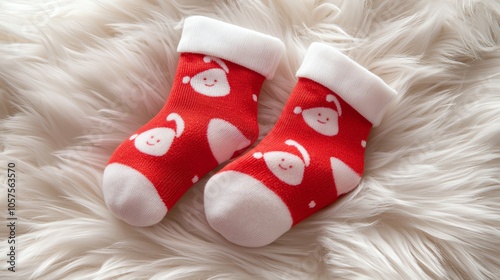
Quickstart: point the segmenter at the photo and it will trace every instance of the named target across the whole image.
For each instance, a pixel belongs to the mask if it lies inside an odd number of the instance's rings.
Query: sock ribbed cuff
[[[282,55],[285,49],[284,44],[277,38],[258,32],[234,25],[213,19],[201,16],[192,16],[184,20],[182,36],[177,49],[178,52],[185,52],[198,53],[218,57],[240,65],[252,70],[264,76],[269,79],[273,77]]]
[[[307,78],[321,84],[334,92],[355,109],[375,126],[379,125],[387,109],[389,103],[396,94],[396,91],[391,88],[380,78],[363,67],[353,60],[334,48],[324,44],[318,43],[313,43],[309,48],[302,64],[297,72],[297,76]]]

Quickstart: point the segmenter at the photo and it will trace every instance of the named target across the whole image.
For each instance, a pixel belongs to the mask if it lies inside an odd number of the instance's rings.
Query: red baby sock
[[[229,164],[209,180],[205,189],[205,211],[209,224],[231,242],[244,246],[253,247],[263,246],[272,242],[299,222],[333,202],[341,195],[348,192],[357,186],[363,172],[365,147],[371,127],[379,124],[391,99],[396,93],[378,77],[335,49],[324,44],[314,43],[309,49],[302,65],[297,73],[299,80],[274,128],[256,147],[235,161]]]
[[[115,216],[132,225],[139,226],[148,226],[159,222],[191,185],[219,164],[239,154],[255,141],[258,135],[257,112],[257,100],[261,86],[264,80],[273,76],[284,49],[283,43],[276,38],[209,18],[194,16],[185,20],[181,39],[177,49],[181,53],[173,86],[167,102],[158,114],[126,140],[117,148],[111,157],[103,175],[103,192],[105,201],[109,209]]]

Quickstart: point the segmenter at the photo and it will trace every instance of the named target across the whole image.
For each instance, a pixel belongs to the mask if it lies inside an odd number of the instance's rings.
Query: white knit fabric
[[[307,52],[302,65],[297,72],[297,76],[307,78],[319,83],[328,88],[337,94],[345,101],[355,109],[375,126],[379,125],[390,101],[397,93],[391,88],[381,79],[336,49],[327,45],[320,43],[312,43]]]
[[[112,163],[106,167],[103,173],[103,187],[102,189],[105,203],[112,213],[117,217],[131,225],[143,227],[153,225],[160,222],[165,216],[168,210],[152,183],[142,174],[136,170],[128,166],[118,163]]]
[[[188,18],[184,22],[182,36],[177,49],[178,52],[185,52],[200,53],[210,55],[231,61],[259,73],[269,79],[273,77],[282,55],[285,50],[284,44],[277,38],[261,33],[224,22],[201,16],[193,16]]]
[[[292,227],[293,221],[291,214],[282,199],[260,181],[249,175],[236,171],[231,170],[216,174],[208,181],[205,187],[204,198],[205,213],[208,222],[212,228],[233,243],[243,246],[250,247],[259,247],[267,245],[274,241]]]

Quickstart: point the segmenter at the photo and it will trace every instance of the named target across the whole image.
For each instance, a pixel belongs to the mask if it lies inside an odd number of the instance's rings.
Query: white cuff
[[[178,52],[184,52],[197,53],[209,55],[224,59],[240,65],[252,70],[264,76],[269,79],[273,77],[282,55],[285,49],[284,44],[277,38],[261,33],[231,24],[201,16],[192,16],[185,19],[183,27],[182,36],[177,49]]]
[[[334,92],[355,109],[375,126],[379,125],[387,109],[388,105],[392,98],[396,95],[396,91],[389,87],[383,80],[360,65],[336,49],[327,45],[319,43],[313,43],[309,48],[303,62],[296,75],[299,77],[307,78],[321,84]]]

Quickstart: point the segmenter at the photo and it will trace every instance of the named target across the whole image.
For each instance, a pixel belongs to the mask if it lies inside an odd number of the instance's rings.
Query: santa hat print
[[[342,114],[342,109],[338,100],[333,94],[328,94],[326,97],[326,101],[329,102],[333,102],[335,106],[335,108],[338,114],[338,116],[341,116]],[[302,109],[300,106],[296,106],[293,111],[295,114],[299,114],[302,113]]]
[[[204,62],[208,64],[208,63],[212,62],[212,61],[217,63],[220,67],[226,74],[229,73],[229,69],[225,63],[225,62],[218,58],[210,56],[204,56],[203,59]],[[192,77],[186,76],[184,78],[183,76],[182,82],[185,84],[189,83]]]
[[[329,102],[334,102],[335,105],[339,116],[343,115],[342,114],[342,109],[338,100],[333,94],[328,94],[326,97],[326,101]]]
[[[300,144],[297,142],[293,140],[289,139],[290,140],[286,140],[285,143],[286,144],[290,146],[294,146],[300,152],[302,160],[303,160],[305,168],[306,166],[307,168],[310,164],[310,158],[309,154],[305,148]]]
[[[175,133],[175,137],[177,138],[181,136],[184,130],[185,126],[184,121],[180,115],[176,113],[171,113],[167,116],[166,120],[169,121],[174,121],[176,125]]]
[[[309,154],[305,148],[300,144],[297,142],[293,140],[289,139],[290,140],[286,140],[285,143],[286,144],[290,146],[294,146],[299,151],[300,155],[300,157],[299,157],[302,161],[305,167],[308,167],[310,164],[310,158]],[[260,159],[265,155],[261,152],[255,152],[253,155],[253,157],[257,159]]]
[[[209,63],[213,61],[217,63],[226,73],[229,73],[229,69],[225,63],[220,59],[215,57],[209,56],[204,56],[203,60],[205,63]]]

